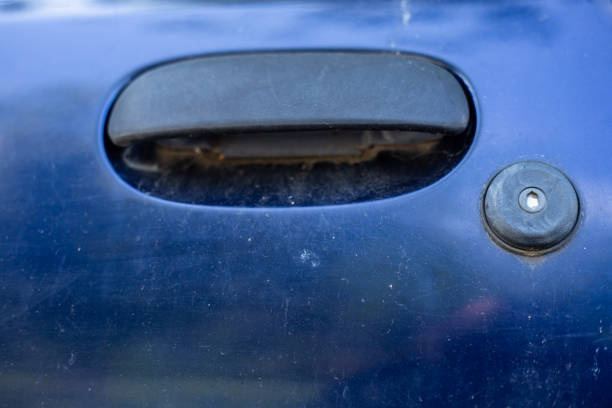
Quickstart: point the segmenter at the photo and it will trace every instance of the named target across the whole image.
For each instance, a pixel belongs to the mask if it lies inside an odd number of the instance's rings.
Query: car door
[[[407,407],[462,406],[477,407],[610,406],[612,378],[612,223],[612,105],[612,7],[609,1],[574,2],[482,1],[280,2],[38,2],[13,0],[0,3],[0,407]],[[508,180],[522,180],[518,191]]]

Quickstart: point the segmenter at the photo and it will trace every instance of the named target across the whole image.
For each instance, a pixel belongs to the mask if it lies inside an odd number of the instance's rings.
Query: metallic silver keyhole
[[[546,207],[547,199],[545,193],[541,190],[535,187],[529,187],[520,192],[518,200],[520,207],[525,211],[529,213],[535,213],[539,212]]]

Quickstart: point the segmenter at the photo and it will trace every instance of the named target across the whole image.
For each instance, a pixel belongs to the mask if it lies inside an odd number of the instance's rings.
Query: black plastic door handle
[[[420,56],[369,52],[264,52],[260,53],[211,56],[178,61],[155,67],[136,77],[121,93],[112,108],[107,127],[109,139],[118,146],[127,146],[138,142],[165,139],[196,139],[225,157],[330,156],[357,154],[365,148],[378,145],[399,145],[464,133],[469,126],[470,108],[463,86],[451,72],[440,64]],[[349,132],[336,137],[323,136],[313,137],[313,131],[330,130],[403,130],[387,134],[376,131],[364,140],[363,133]]]

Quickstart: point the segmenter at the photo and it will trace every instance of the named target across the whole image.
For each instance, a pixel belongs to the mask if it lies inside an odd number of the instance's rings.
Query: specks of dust
[[[601,370],[598,363],[598,354],[600,349],[598,346],[595,351],[595,353],[593,357],[594,361],[594,363],[592,369],[593,376],[595,380],[597,380],[599,376]]]
[[[412,16],[409,10],[408,9],[408,0],[401,0],[400,4],[402,15],[402,23],[405,27],[409,22]]]
[[[303,249],[300,254],[299,257],[300,261],[304,264],[309,264],[314,268],[318,267],[320,264],[320,259],[317,254],[312,251],[308,249]]]
[[[68,366],[71,366],[75,364],[76,360],[76,354],[73,352],[71,352],[68,361]]]

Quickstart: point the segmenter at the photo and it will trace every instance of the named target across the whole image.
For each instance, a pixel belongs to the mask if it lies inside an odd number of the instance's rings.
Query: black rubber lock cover
[[[496,175],[489,185],[484,198],[484,212],[487,224],[495,235],[505,243],[516,248],[529,251],[539,251],[556,246],[569,236],[577,222],[579,211],[579,201],[573,185],[561,171],[545,163],[534,161],[523,161],[505,168]]]

